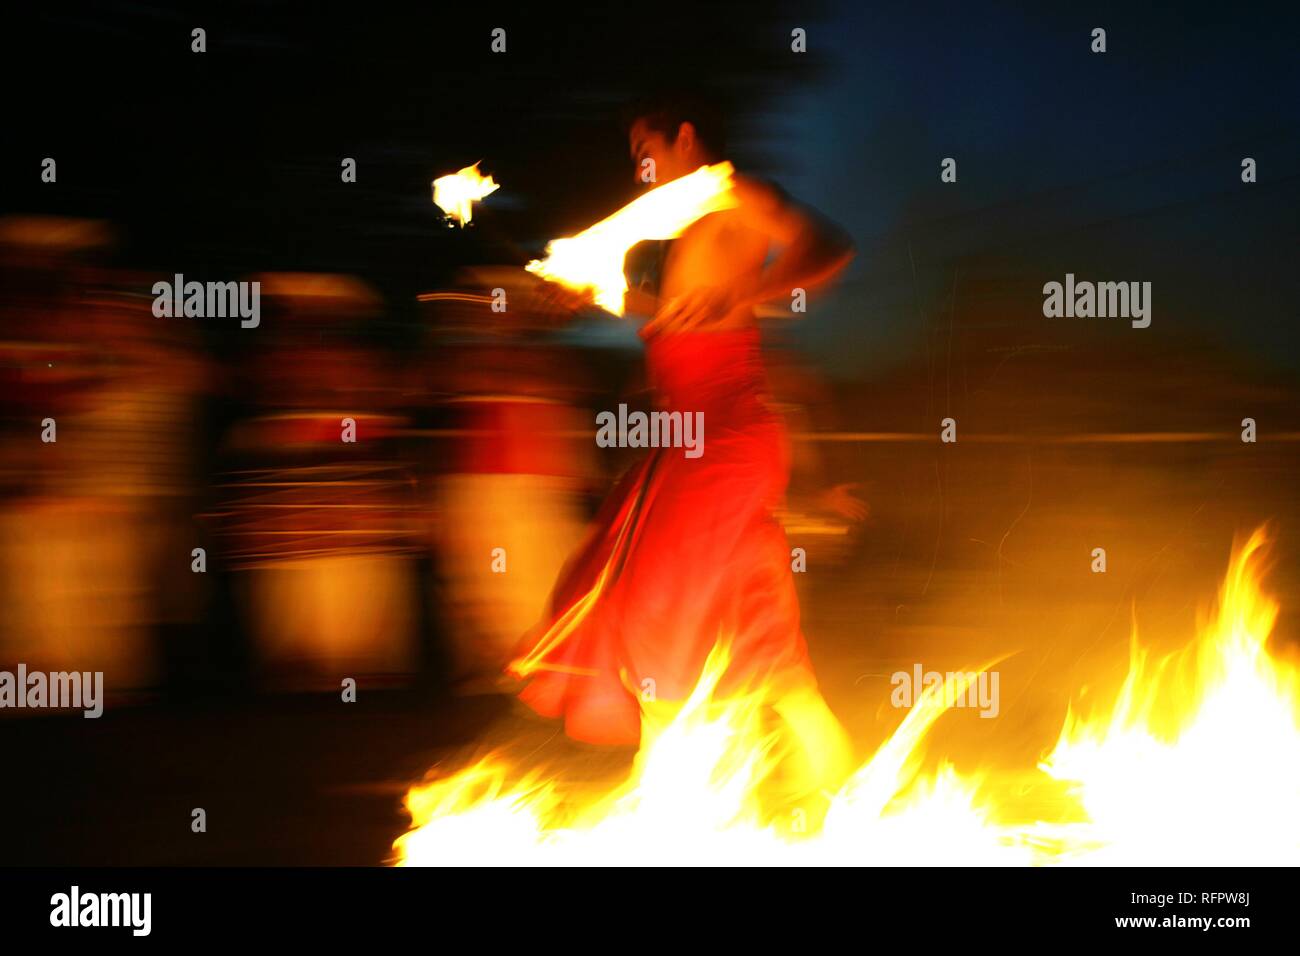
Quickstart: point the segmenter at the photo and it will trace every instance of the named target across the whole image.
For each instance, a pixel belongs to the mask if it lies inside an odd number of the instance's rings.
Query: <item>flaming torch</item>
[[[622,315],[627,284],[623,269],[625,256],[631,247],[641,241],[675,238],[693,223],[708,213],[734,207],[738,204],[733,191],[733,166],[728,162],[702,167],[694,172],[653,189],[610,216],[573,237],[557,239],[548,244],[546,258],[529,262],[525,268],[538,276],[576,290],[593,289],[595,304],[616,315]]]
[[[433,181],[433,201],[448,217],[464,226],[472,220],[472,204],[483,199],[499,188],[490,175],[485,177],[478,172],[478,162],[453,174],[444,175]]]

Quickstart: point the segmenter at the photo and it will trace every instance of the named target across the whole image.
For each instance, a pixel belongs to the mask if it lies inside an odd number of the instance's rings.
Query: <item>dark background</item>
[[[1041,282],[1066,273],[1155,281],[1157,320],[1125,347],[1160,348],[1194,334],[1294,368],[1297,318],[1296,215],[1300,168],[1295,14],[1279,4],[1054,4],[1042,10],[999,4],[758,3],[512,5],[223,3],[219,4],[51,3],[30,6],[5,24],[5,209],[107,218],[123,230],[117,256],[130,266],[205,277],[265,270],[345,271],[363,276],[386,292],[395,334],[416,320],[413,293],[437,286],[465,262],[522,260],[539,252],[546,239],[580,229],[635,195],[617,112],[628,96],[668,82],[708,90],[729,108],[741,167],[772,177],[849,228],[862,252],[843,285],[798,332],[831,372],[849,379],[909,355],[962,293],[979,294],[982,284],[1015,291],[999,322],[1041,327]],[[479,159],[503,186],[477,213],[473,237],[440,228],[429,196],[431,179]],[[1248,154],[1258,161],[1259,182],[1242,185],[1239,161]],[[45,155],[59,162],[58,185],[38,181]],[[957,158],[958,184],[940,183],[939,161]],[[808,30],[808,54],[790,52],[790,30]],[[190,29],[207,29],[207,53],[190,53]],[[1089,52],[1094,26],[1108,31],[1108,53]],[[507,29],[507,53],[490,53],[490,30]],[[344,156],[359,163],[356,184],[339,181]]]

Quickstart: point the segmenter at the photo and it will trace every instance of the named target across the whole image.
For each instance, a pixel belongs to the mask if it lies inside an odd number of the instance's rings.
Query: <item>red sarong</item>
[[[703,454],[690,459],[680,447],[657,448],[623,477],[605,503],[588,538],[561,574],[551,598],[551,614],[529,635],[511,671],[530,680],[520,698],[543,716],[563,718],[568,736],[593,743],[634,744],[640,740],[640,694],[649,687],[659,701],[684,701],[697,683],[710,650],[721,640],[730,644],[731,664],[715,692],[719,697],[762,685],[776,695],[814,682],[800,625],[788,543],[773,513],[785,491],[789,458],[784,427],[768,400],[756,328],[658,337],[648,347],[649,368],[664,410],[703,414]]]

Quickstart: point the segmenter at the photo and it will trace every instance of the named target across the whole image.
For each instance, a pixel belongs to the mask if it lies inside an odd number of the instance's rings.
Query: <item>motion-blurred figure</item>
[[[872,516],[861,482],[828,483],[833,469],[824,445],[814,440],[820,423],[824,428],[833,406],[822,378],[790,348],[769,347],[764,351],[774,407],[781,415],[794,438],[791,443],[791,475],[784,503],[777,515],[792,545],[802,548],[820,564],[838,564],[846,558],[863,526]]]
[[[532,297],[539,283],[517,269],[486,269],[465,277],[467,289],[505,289],[508,305],[506,312],[492,312],[490,295],[452,290],[421,296],[433,313],[433,369],[427,377],[443,435],[435,440],[430,493],[437,519],[432,533],[435,558],[451,614],[453,682],[459,692],[472,693],[503,688],[502,673],[522,634],[542,615],[554,579],[581,535],[585,519],[579,498],[592,477],[588,417],[575,406],[586,385],[576,350],[546,344],[538,335],[543,329]]]
[[[242,379],[252,397],[249,414],[231,427],[221,450],[232,467],[224,481],[216,526],[225,562],[237,570],[234,587],[251,639],[260,684],[271,689],[338,688],[343,679],[367,677],[370,684],[401,682],[418,669],[418,603],[414,556],[417,550],[411,470],[397,456],[396,441],[406,420],[396,411],[402,397],[385,358],[357,341],[354,325],[379,311],[378,295],[350,276],[303,274],[260,275],[264,318],[249,349]]]
[[[33,217],[0,222],[0,238],[10,276],[3,308],[7,419],[3,455],[7,499],[0,521],[5,624],[0,640],[0,659],[25,661],[33,669],[103,671],[110,696],[153,685],[164,676],[166,660],[188,633],[202,600],[201,579],[190,572],[194,487],[194,421],[198,400],[208,384],[207,365],[194,347],[189,327],[153,317],[145,278],[88,266],[83,257],[108,246],[108,231],[101,223]]]
[[[717,686],[723,696],[761,686],[787,733],[798,788],[813,792],[837,785],[849,762],[849,741],[817,689],[800,625],[787,541],[775,517],[788,479],[788,448],[783,425],[771,406],[755,320],[756,306],[830,280],[853,255],[847,236],[766,184],[738,175],[732,189],[736,207],[705,215],[672,241],[662,267],[657,300],[645,305],[627,297],[627,308],[653,316],[643,329],[649,369],[665,413],[702,419],[700,455],[686,455],[682,447],[657,447],[626,475],[604,506],[592,533],[555,588],[551,611],[511,670],[529,682],[521,698],[543,715],[563,718],[567,734],[595,743],[644,743],[666,728],[700,679],[708,655],[719,642],[727,643],[732,663]],[[683,97],[640,104],[628,133],[636,175],[654,169],[654,189],[724,159],[719,125],[708,108]]]

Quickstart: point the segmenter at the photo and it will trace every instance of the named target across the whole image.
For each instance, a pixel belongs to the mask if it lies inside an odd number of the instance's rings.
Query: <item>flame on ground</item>
[[[727,162],[702,167],[694,172],[656,187],[610,216],[573,237],[554,240],[548,244],[546,258],[529,262],[525,268],[536,275],[577,290],[592,289],[595,304],[616,315],[623,315],[627,285],[623,263],[629,250],[640,241],[674,239],[694,222],[712,212],[734,207],[738,203],[732,191],[734,168]]]
[[[1261,529],[1233,553],[1215,617],[1202,622],[1192,643],[1153,666],[1134,636],[1127,678],[1110,710],[1084,719],[1071,708],[1055,746],[1031,774],[1060,791],[1063,803],[1048,822],[1024,808],[1025,776],[999,772],[962,775],[947,761],[923,775],[924,737],[976,675],[961,672],[923,694],[891,737],[818,809],[816,800],[770,805],[771,782],[779,776],[780,738],[765,725],[762,693],[718,701],[712,693],[728,662],[725,646],[714,649],[695,692],[663,731],[644,746],[625,784],[595,797],[566,795],[559,781],[536,771],[523,776],[497,755],[462,771],[412,788],[405,799],[413,828],[395,842],[399,865],[805,864],[944,865],[1105,864],[1293,864],[1300,856],[1300,679],[1293,664],[1273,657],[1265,647],[1279,607],[1258,588],[1266,539]]]
[[[1293,663],[1274,658],[1266,647],[1279,605],[1260,591],[1260,564],[1265,555],[1266,537],[1259,529],[1235,552],[1220,592],[1216,616],[1199,624],[1199,640],[1153,664],[1133,633],[1129,672],[1110,714],[1083,719],[1070,710],[1055,748],[1040,766],[1045,773],[1069,783],[1086,813],[1088,823],[1041,829],[1043,835],[1062,842],[1062,852],[1091,864],[1231,865],[1295,865],[1300,858],[1300,673]]]
[[[450,218],[464,226],[472,220],[472,204],[483,199],[500,188],[490,175],[485,177],[478,172],[478,162],[453,174],[444,175],[433,181],[433,201]]]

